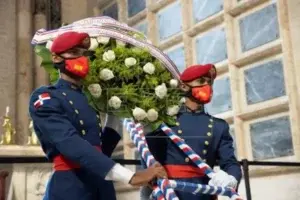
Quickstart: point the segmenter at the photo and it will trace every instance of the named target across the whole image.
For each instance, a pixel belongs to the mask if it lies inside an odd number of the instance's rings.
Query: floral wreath
[[[152,125],[153,130],[157,128],[163,123],[174,125],[176,122],[174,116],[178,113],[180,106],[184,101],[179,90],[178,70],[172,61],[163,53],[153,46],[147,39],[145,35],[127,26],[107,17],[96,17],[82,20],[53,31],[38,30],[33,39],[36,54],[42,58],[41,66],[45,68],[50,75],[50,80],[52,84],[58,80],[58,72],[53,66],[51,59],[51,54],[49,50],[55,37],[64,31],[75,30],[82,32],[87,32],[90,36],[90,50],[94,51],[94,58],[90,60],[90,68],[89,73],[83,81],[83,88],[91,106],[98,111],[115,115],[124,118],[134,118],[136,121]],[[109,32],[103,34],[103,30],[107,30]],[[107,34],[114,31],[115,35]],[[145,45],[137,46],[141,43]],[[99,29],[98,34],[95,32]]]

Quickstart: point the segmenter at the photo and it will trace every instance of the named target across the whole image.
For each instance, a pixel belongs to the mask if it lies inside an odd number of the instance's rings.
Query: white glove
[[[120,125],[121,125],[121,119],[119,117],[112,115],[106,115],[106,120],[105,127],[108,127],[113,129],[117,131],[118,130]]]
[[[237,186],[237,180],[233,176],[228,174],[222,170],[221,170],[216,173],[215,173],[211,179],[208,184],[212,186],[227,187],[234,188],[234,190]]]

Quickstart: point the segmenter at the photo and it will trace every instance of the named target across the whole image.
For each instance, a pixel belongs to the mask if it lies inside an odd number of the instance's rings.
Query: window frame
[[[147,9],[136,15],[130,18],[126,15],[122,22],[134,25],[147,21],[148,25],[148,37],[155,45],[168,52],[180,47],[182,44],[185,52],[185,60],[186,66],[197,64],[196,47],[195,42],[198,37],[216,28],[224,28],[226,37],[227,55],[227,59],[215,64],[219,75],[217,79],[228,75],[230,80],[230,85],[232,105],[232,111],[228,111],[214,116],[225,119],[234,129],[237,146],[237,155],[238,159],[252,159],[252,150],[249,141],[249,122],[255,120],[263,120],[269,117],[280,115],[284,113],[289,115],[291,122],[291,127],[295,156],[290,158],[277,158],[274,160],[285,160],[287,159],[300,160],[300,150],[299,146],[296,142],[300,137],[300,114],[296,113],[296,108],[300,108],[296,87],[294,63],[291,59],[292,55],[291,51],[291,39],[289,36],[290,30],[286,29],[289,24],[288,17],[285,13],[287,9],[287,5],[281,0],[276,1],[280,38],[252,49],[242,52],[239,20],[274,3],[268,0],[252,1],[243,0],[239,2],[232,0],[224,1],[224,6],[223,10],[201,21],[194,23],[194,17],[192,11],[192,5],[187,3],[186,0],[177,0],[181,3],[182,25],[182,31],[161,41],[158,34],[158,27],[157,14],[166,7],[177,2],[176,0],[147,0]],[[284,96],[250,105],[247,105],[245,95],[246,93],[244,75],[245,70],[275,59],[282,58],[286,95]],[[123,133],[124,152],[128,154],[129,158],[133,158],[130,152],[134,151],[135,148],[126,132]],[[119,7],[119,14],[125,11],[127,14],[127,6]],[[112,5],[115,1],[108,3]]]

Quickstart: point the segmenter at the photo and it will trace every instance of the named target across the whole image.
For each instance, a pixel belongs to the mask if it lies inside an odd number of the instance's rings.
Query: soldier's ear
[[[55,63],[59,63],[63,61],[63,58],[55,54],[52,54],[52,62]]]

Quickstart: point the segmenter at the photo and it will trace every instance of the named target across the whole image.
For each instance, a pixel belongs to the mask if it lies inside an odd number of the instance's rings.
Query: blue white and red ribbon
[[[191,147],[190,147],[185,143],[183,139],[182,139],[173,132],[171,128],[164,124],[163,125],[162,123],[161,128],[168,137],[185,153],[200,169],[202,169],[209,178],[213,178],[212,177],[215,173],[211,168],[209,165],[202,161],[201,157],[193,151]]]
[[[157,198],[159,192],[165,194],[166,190],[162,187],[166,184],[168,184],[168,186],[180,191],[193,193],[194,195],[201,194],[205,194],[226,196],[233,200],[243,200],[232,188],[224,187],[219,187],[207,185],[190,183],[174,180],[158,179],[158,185],[160,185],[161,190],[155,187],[154,194]],[[143,159],[145,158],[146,164],[154,164],[155,160],[148,148],[143,131],[141,124],[136,124],[131,120],[124,120],[124,124],[131,136],[131,138],[138,148],[141,154]],[[177,144],[191,160],[210,177],[214,174],[213,170],[206,163],[202,161],[200,157],[179,137],[168,127],[164,123],[161,127],[164,132],[170,137],[172,141]]]
[[[152,166],[156,161],[155,160],[155,159],[149,150],[148,146],[146,142],[143,129],[141,125],[142,124],[135,124],[132,120],[128,119],[124,119],[124,124],[127,130],[130,134],[130,136],[133,142],[136,146],[140,154],[148,167]],[[169,184],[169,180],[165,179],[158,184],[159,188],[154,188],[154,195],[156,199],[160,199],[164,196],[166,200],[179,200],[174,191],[173,188],[171,188]]]
[[[184,140],[175,134],[171,128],[170,128],[165,124],[163,124],[162,123],[161,128],[164,132],[189,158],[201,169],[203,170],[206,175],[210,178],[212,178],[215,173],[208,164],[204,162],[201,158],[190,146],[186,144]],[[235,193],[234,194],[235,199],[243,199],[231,188],[223,188],[223,191],[231,191]],[[211,186],[207,186],[203,188],[211,188]],[[232,194],[231,195],[230,198],[232,198],[233,194],[229,193]],[[226,197],[229,194],[228,192],[225,194],[227,194]],[[202,191],[201,189],[200,193]],[[202,188],[204,187],[199,187]]]
[[[196,195],[203,194],[215,195],[226,196],[230,198],[232,200],[242,200],[242,199],[235,191],[235,190],[229,188],[212,186],[208,185],[198,184],[191,183],[178,181],[176,180],[169,180],[170,186],[176,190],[186,192],[192,193]],[[163,183],[164,180],[158,180],[159,184],[161,182]]]

